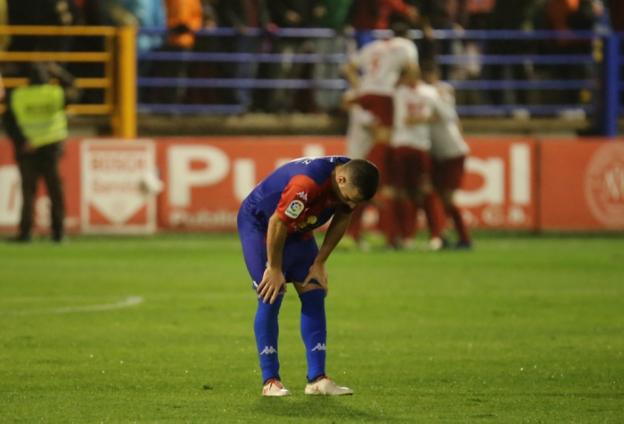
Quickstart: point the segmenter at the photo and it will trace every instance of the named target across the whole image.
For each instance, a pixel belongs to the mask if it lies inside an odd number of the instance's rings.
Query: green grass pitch
[[[235,237],[225,235],[164,235],[151,238],[77,238],[60,247],[43,240],[28,246],[0,244],[0,422],[58,422],[62,423],[119,422],[276,422],[321,423],[372,422],[609,423],[624,423],[624,237],[483,236],[473,252],[336,252],[329,262],[330,288],[328,299],[328,373],[340,384],[351,386],[357,394],[344,398],[312,398],[304,396],[305,360],[299,333],[299,301],[290,287],[280,317],[280,349],[283,381],[293,394],[290,398],[262,399],[252,328],[255,301]],[[144,298],[141,304],[120,307],[131,295]]]

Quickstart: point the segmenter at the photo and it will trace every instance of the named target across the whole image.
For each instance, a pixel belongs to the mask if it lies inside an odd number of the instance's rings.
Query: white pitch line
[[[91,305],[81,306],[72,306],[60,308],[25,311],[10,313],[13,315],[30,315],[53,314],[64,314],[82,312],[95,312],[115,310],[131,307],[141,304],[144,300],[144,298],[140,296],[130,296],[124,299],[123,299],[118,302],[110,304]]]

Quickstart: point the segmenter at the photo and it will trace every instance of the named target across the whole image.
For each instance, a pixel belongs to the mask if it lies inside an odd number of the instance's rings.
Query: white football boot
[[[279,397],[285,396],[289,396],[290,392],[284,387],[280,380],[273,378],[267,381],[262,390],[262,396]]]
[[[428,242],[428,250],[433,251],[439,251],[443,249],[444,247],[444,241],[442,238],[438,237],[432,237]]]
[[[327,377],[323,377],[313,382],[307,384],[304,391],[306,395],[323,395],[332,396],[353,395],[353,390],[347,387],[343,387],[339,386],[332,380]]]

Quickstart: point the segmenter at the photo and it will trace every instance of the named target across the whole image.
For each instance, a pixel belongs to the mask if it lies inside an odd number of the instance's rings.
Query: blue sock
[[[278,315],[284,295],[279,295],[273,304],[263,303],[261,299],[258,300],[258,306],[254,323],[254,329],[262,374],[263,383],[272,378],[280,378],[279,374],[278,345],[278,335],[279,331],[278,322]]]
[[[301,333],[306,349],[306,354],[308,370],[307,375],[308,381],[312,381],[320,376],[325,375],[326,349],[326,322],[324,302],[325,294],[324,290],[313,290],[300,295],[302,305],[301,314]]]

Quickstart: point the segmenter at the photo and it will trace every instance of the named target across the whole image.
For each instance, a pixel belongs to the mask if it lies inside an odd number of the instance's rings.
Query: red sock
[[[380,218],[380,228],[386,239],[386,243],[391,246],[396,246],[399,231],[394,199],[385,197],[379,197],[380,208],[379,212]]]
[[[428,226],[429,228],[431,238],[441,237],[442,229],[441,223],[439,218],[440,214],[437,210],[436,203],[436,199],[434,193],[425,194],[424,201],[424,208]]]
[[[465,224],[461,211],[456,205],[452,205],[448,207],[448,211],[454,223],[455,228],[458,234],[460,241],[470,243],[470,238],[467,227]]]
[[[438,224],[439,222],[440,233],[444,235],[447,225],[447,214],[446,209],[441,199],[437,193],[434,193],[434,209],[437,216]]]
[[[411,219],[413,218],[411,202],[406,199],[396,199],[394,203],[394,207],[397,224],[397,236],[402,240],[410,238],[412,236],[413,226],[411,223]]]
[[[406,220],[405,225],[405,238],[409,239],[413,239],[416,235],[418,230],[418,225],[417,221],[419,209],[415,201],[408,200],[404,204]]]

